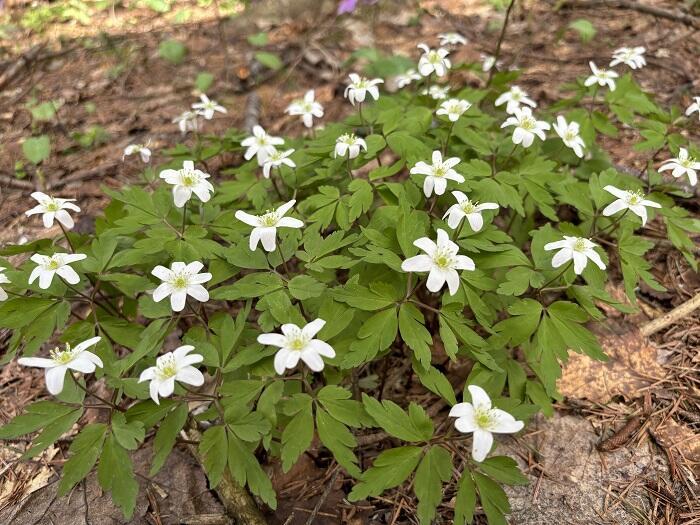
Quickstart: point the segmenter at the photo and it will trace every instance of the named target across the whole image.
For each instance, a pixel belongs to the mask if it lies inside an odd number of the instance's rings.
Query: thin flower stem
[[[493,77],[497,68],[497,64],[499,60],[503,41],[505,36],[511,12],[515,4],[516,0],[511,0],[506,12],[503,25],[501,31],[497,44],[496,50],[494,54],[494,66],[490,69],[489,74],[485,87],[489,88],[493,79]]]
[[[511,150],[505,160],[503,164],[504,168],[506,166],[512,157],[517,147],[517,144],[513,144],[513,146]]]
[[[450,125],[448,131],[443,147],[442,152],[443,156],[447,155],[447,150],[449,143],[449,141],[451,137],[455,123],[455,121],[452,121]]]
[[[467,218],[463,217],[458,227],[455,231],[455,235],[454,240],[456,241],[458,240],[465,223],[467,222]]]
[[[76,250],[74,245],[68,235],[68,232],[64,226],[60,221],[57,221],[69,246],[71,251],[71,252],[76,253]]]
[[[275,190],[280,200],[283,201],[285,200],[278,185],[274,176],[270,176],[270,179]],[[278,166],[278,173],[281,178],[281,171]]]
[[[362,109],[363,103],[361,102],[359,103],[358,104],[358,111],[361,122],[361,124],[362,128],[368,127],[366,125],[366,122],[363,115]]]
[[[441,314],[440,310],[435,308],[420,301],[411,299],[409,302],[413,303],[421,307],[438,314]]]
[[[538,293],[542,293],[548,286],[557,280],[565,274],[568,269],[572,266],[573,262],[573,260],[571,260],[562,270],[551,279],[544,284],[544,285],[540,287]]]
[[[186,217],[187,213],[188,203],[186,202],[183,208],[183,215],[182,220],[181,231],[180,233],[182,238],[184,235],[186,224]]]
[[[609,225],[609,226],[598,232],[591,238],[595,239],[600,240],[600,236],[605,233],[619,225],[624,217],[628,213],[629,209],[624,209],[626,210]]]
[[[283,267],[287,278],[290,278],[290,273],[285,259],[281,250],[281,247],[279,243],[277,243],[277,250],[282,262]]]
[[[75,384],[89,396],[91,396],[98,400],[107,405],[112,409],[122,412],[126,412],[125,409],[109,401],[90,391],[77,380],[73,374],[69,371],[68,373],[73,380]]]
[[[346,160],[347,170],[351,181],[355,179],[354,178],[351,167],[351,161],[349,151],[348,149],[347,155],[348,153],[347,162]]]
[[[589,119],[591,118],[593,110],[594,110],[595,102],[599,87],[597,84],[594,87],[592,98],[589,106],[588,115]]]

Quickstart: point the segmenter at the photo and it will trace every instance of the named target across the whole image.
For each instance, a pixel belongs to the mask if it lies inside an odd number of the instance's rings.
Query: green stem
[[[448,131],[443,147],[442,153],[444,157],[447,153],[447,149],[449,144],[449,140],[451,137],[452,132],[455,124],[454,120],[450,125]]]
[[[95,398],[111,408],[112,409],[122,412],[126,412],[125,409],[109,401],[90,391],[79,382],[73,375],[71,371],[67,371],[73,380],[75,384],[89,396],[91,396]]]
[[[489,74],[485,87],[488,88],[490,87],[493,77],[497,68],[497,64],[499,60],[502,46],[509,20],[510,15],[513,8],[516,0],[511,0],[506,12],[503,25],[501,31],[494,56],[494,66],[490,69]]]
[[[539,292],[540,293],[545,289],[551,284],[557,280],[566,273],[567,270],[572,266],[573,262],[573,260],[571,260],[562,270],[551,279],[544,284],[544,285],[540,287]]]

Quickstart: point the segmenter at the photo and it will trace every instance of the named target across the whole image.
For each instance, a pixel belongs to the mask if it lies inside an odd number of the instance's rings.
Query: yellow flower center
[[[444,248],[438,248],[438,249],[434,256],[434,264],[438,267],[442,269],[449,269],[452,265],[454,263],[452,253],[448,250]]]
[[[278,221],[277,213],[273,212],[269,212],[260,217],[261,225],[267,227],[271,227],[276,225]]]
[[[525,130],[531,130],[535,128],[535,122],[534,118],[529,117],[525,117],[520,124],[520,127]]]
[[[303,338],[299,337],[292,339],[290,343],[290,348],[296,351],[300,351],[304,349],[307,343]]]
[[[175,376],[177,373],[177,367],[174,359],[172,355],[168,355],[167,358],[162,360],[157,366],[157,373],[162,379],[166,379]]]
[[[176,276],[172,283],[172,286],[176,288],[182,289],[187,287],[188,286],[188,282],[187,278],[183,275],[179,275],[177,276]]]
[[[477,409],[475,411],[475,421],[479,428],[487,430],[491,427],[492,421],[491,410]]]
[[[477,204],[476,202],[472,203],[471,201],[467,200],[462,203],[461,206],[462,211],[466,214],[470,214],[475,212]]]
[[[575,243],[573,249],[578,252],[582,252],[586,250],[586,244],[585,239],[581,238],[578,238]]]
[[[61,209],[58,203],[53,200],[46,204],[46,211],[51,212],[55,212]]]
[[[572,141],[577,137],[577,133],[572,130],[567,130],[565,134],[565,139],[568,141]]]
[[[51,259],[47,265],[48,269],[53,270],[57,270],[60,266],[59,262],[57,260],[53,259]]]
[[[628,195],[628,203],[632,205],[636,205],[639,204],[643,200],[644,196],[641,192],[637,191],[638,192],[629,192]]]
[[[439,166],[435,168],[433,177],[434,176],[435,177],[441,178],[445,176],[447,172],[446,168],[442,166]]]
[[[441,62],[441,58],[437,52],[433,50],[428,53],[428,61],[432,64],[437,64]]]
[[[72,360],[74,356],[69,344],[66,344],[66,348],[63,350],[57,347],[50,351],[50,357],[55,363],[60,365],[64,365],[68,363]]]
[[[696,160],[692,157],[688,157],[688,158],[684,160],[680,160],[679,164],[683,167],[686,168],[690,168],[692,163]]]

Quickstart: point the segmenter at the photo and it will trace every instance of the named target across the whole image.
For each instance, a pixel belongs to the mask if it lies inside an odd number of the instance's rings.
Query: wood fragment
[[[225,508],[228,515],[238,523],[248,525],[267,525],[267,522],[262,513],[247,490],[238,483],[231,475],[229,469],[225,469],[224,473],[221,480],[215,490]],[[186,432],[186,439],[197,441],[201,441],[201,434],[197,429],[189,428]],[[190,451],[203,468],[203,459],[197,447],[189,445]]]
[[[194,515],[185,517],[180,519],[180,523],[183,525],[230,525],[232,522],[228,516],[221,514],[202,514],[198,515]]]
[[[631,418],[614,434],[597,445],[597,450],[604,452],[609,452],[622,447],[629,441],[641,426],[643,419],[639,416],[635,416]]]
[[[648,337],[658,332],[671,325],[678,320],[684,318],[700,307],[700,292],[692,298],[660,317],[649,322],[641,327],[640,334],[645,337]]]
[[[557,4],[557,8],[568,7],[590,8],[603,7],[622,9],[630,9],[638,12],[673,21],[680,22],[690,27],[700,29],[700,19],[688,13],[685,13],[679,10],[671,10],[632,0],[562,0]]]
[[[0,77],[0,90],[4,89],[6,85],[7,85],[15,79],[23,69],[27,68],[30,64],[36,60],[39,54],[44,48],[46,44],[43,42],[32,47],[20,56],[11,64],[7,67]]]

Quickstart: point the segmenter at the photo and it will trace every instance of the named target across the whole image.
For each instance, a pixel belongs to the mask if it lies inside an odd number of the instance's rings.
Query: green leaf
[[[255,59],[263,65],[275,71],[280,69],[283,67],[283,63],[277,55],[273,53],[260,51],[254,54]]]
[[[442,397],[451,405],[455,405],[457,402],[453,388],[446,376],[440,372],[437,368],[430,366],[426,369],[414,361],[413,371],[418,375],[419,379],[424,386],[431,391]]]
[[[441,446],[435,445],[429,448],[415,472],[414,485],[414,490],[418,500],[417,512],[420,522],[424,524],[430,524],[435,516],[437,505],[441,502],[443,494],[442,485],[451,477],[452,465],[451,454]]]
[[[468,470],[464,470],[461,475],[458,485],[455,504],[454,517],[454,521],[456,525],[471,525],[473,520],[473,516],[476,504],[476,488],[470,473]]]
[[[197,76],[195,80],[195,86],[198,91],[202,93],[206,93],[206,92],[212,85],[214,80],[214,76],[210,73],[206,72],[200,72]]]
[[[251,492],[259,497],[272,509],[276,509],[277,505],[276,495],[269,475],[263,470],[255,456],[235,435],[228,433],[228,463],[231,474],[235,481],[242,485],[247,484]]]
[[[433,423],[422,408],[413,402],[409,404],[408,414],[395,403],[389,400],[379,401],[363,393],[363,404],[368,414],[373,418],[377,425],[393,436],[405,441],[414,442],[428,441],[433,436]]]
[[[479,464],[479,468],[490,477],[500,482],[511,485],[527,485],[529,482],[528,478],[522,474],[516,462],[512,458],[505,456],[493,456],[488,458]]]
[[[368,311],[375,311],[382,310],[395,303],[395,298],[383,295],[375,291],[360,285],[353,282],[348,281],[344,287],[338,287],[331,289],[331,293],[334,299],[341,302],[346,303],[352,307]]]
[[[176,441],[177,436],[184,426],[188,415],[188,408],[186,404],[181,403],[164,418],[158,429],[153,442],[153,448],[154,454],[149,475],[153,476],[158,473],[164,464]]]
[[[371,468],[362,473],[360,480],[353,488],[348,496],[348,500],[352,502],[362,500],[370,496],[377,496],[387,489],[397,486],[406,480],[417,466],[423,449],[416,446],[403,446],[384,451],[377,456]]]
[[[296,299],[303,300],[321,296],[326,288],[326,285],[307,275],[297,275],[288,282],[289,293]]]
[[[103,489],[110,492],[113,502],[120,507],[126,519],[130,519],[134,510],[139,489],[139,486],[134,476],[132,463],[126,450],[120,446],[113,434],[109,434],[105,440],[98,467],[98,481]]]
[[[355,438],[345,425],[329,415],[329,413],[319,407],[316,412],[316,422],[319,438],[324,445],[332,452],[337,462],[347,470],[349,474],[357,478],[361,475],[358,465],[358,460],[352,450],[357,446],[357,442]]]
[[[597,32],[595,28],[589,20],[583,19],[578,19],[569,23],[569,27],[577,32],[582,42],[587,43],[591,41],[595,36]]]
[[[308,449],[312,442],[314,431],[314,423],[312,409],[312,399],[308,396],[304,394],[300,394],[294,397],[297,404],[295,407],[296,411],[294,417],[289,421],[282,434],[282,439],[281,456],[283,464],[283,471],[288,472],[291,467],[295,464],[300,455]]]
[[[42,136],[27,138],[22,144],[22,150],[24,155],[32,164],[37,165],[48,158],[51,152],[51,143],[50,138],[46,135],[40,135]]]
[[[475,472],[472,474],[478,490],[483,510],[487,517],[489,525],[508,525],[503,514],[510,513],[510,506],[508,502],[507,496],[499,485],[489,478],[481,474]]]
[[[408,303],[403,303],[399,310],[398,323],[401,336],[404,341],[415,353],[416,358],[419,360],[422,366],[427,368],[430,364],[432,357],[430,346],[433,341],[431,334],[425,327],[425,320],[421,311],[412,304]]]
[[[87,476],[94,466],[98,458],[102,452],[102,447],[106,434],[107,426],[102,423],[94,423],[85,426],[72,442],[69,450],[71,455],[67,462],[63,466],[62,476],[59,484],[58,493],[61,496],[65,496],[79,482]]]
[[[218,300],[235,300],[245,298],[257,298],[262,297],[277,290],[284,288],[284,284],[280,277],[271,273],[263,273],[259,272],[246,275],[238,280],[233,285],[219,287],[211,291],[211,298]]]
[[[135,420],[127,423],[125,416],[121,413],[115,413],[112,417],[112,433],[119,444],[127,450],[134,450],[138,448],[139,443],[143,442],[145,435],[145,430],[142,422]]]
[[[351,399],[352,393],[346,389],[335,385],[329,385],[322,388],[317,394],[317,398],[326,410],[336,419],[346,425],[358,428],[363,426],[367,426],[372,424],[371,418],[368,417],[362,404],[358,401]]]
[[[168,39],[160,42],[158,50],[159,56],[172,64],[177,65],[183,62],[187,53],[187,47],[182,43],[173,39]]]
[[[210,488],[215,488],[220,482],[227,464],[227,453],[228,445],[226,433],[224,426],[219,425],[208,428],[203,434],[199,446],[199,452],[203,458],[203,465],[210,483]]]
[[[253,46],[257,47],[261,47],[267,44],[268,40],[268,35],[264,32],[260,32],[247,37],[247,41]]]

